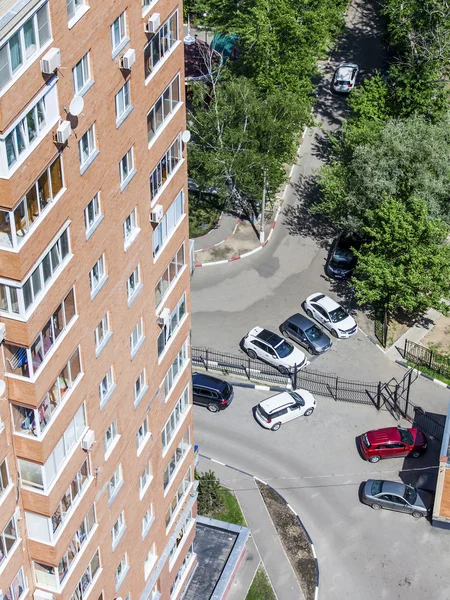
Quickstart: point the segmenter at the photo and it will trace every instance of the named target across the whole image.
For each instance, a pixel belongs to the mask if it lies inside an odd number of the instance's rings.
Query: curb
[[[205,237],[211,233],[212,231],[218,227],[222,218],[224,214],[224,211],[222,211],[218,220],[215,225],[211,230],[206,233],[196,237],[195,239],[199,239]]]
[[[212,245],[208,247],[199,249],[194,251],[194,254],[198,252],[206,251],[218,246],[222,244],[232,237],[235,233],[239,224],[240,224],[241,220],[241,218],[239,217],[231,234],[224,239],[215,244]],[[205,236],[199,236],[194,239],[198,239],[200,237],[204,237],[209,234],[212,230],[206,234],[203,235]],[[220,218],[219,220],[215,228],[217,228],[218,225],[220,221]]]
[[[311,547],[315,563],[316,573],[316,583],[314,599],[317,600],[319,591],[319,565],[317,555],[311,537],[298,514],[281,494],[271,486],[263,480],[241,469],[219,461],[203,454],[199,453],[199,456],[210,461],[238,472],[250,477],[262,483],[275,492],[291,511],[294,514],[307,537]]]
[[[418,369],[413,368],[413,371],[416,372],[422,377],[442,387],[446,388],[450,390],[450,385],[447,384],[438,379],[432,377],[424,373]],[[403,367],[407,369],[411,368],[412,367],[403,361],[399,360],[395,360],[396,363]]]

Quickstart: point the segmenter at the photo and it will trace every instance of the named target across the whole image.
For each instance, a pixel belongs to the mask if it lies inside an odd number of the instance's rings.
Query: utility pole
[[[264,243],[264,239],[265,235],[264,230],[264,221],[265,209],[266,187],[266,169],[264,169],[263,178],[263,189],[262,202],[261,211],[260,230],[260,234],[259,238],[261,244]]]

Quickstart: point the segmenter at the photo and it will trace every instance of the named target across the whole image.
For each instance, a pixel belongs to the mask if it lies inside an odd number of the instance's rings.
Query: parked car
[[[394,458],[410,456],[417,459],[427,448],[427,439],[423,432],[415,428],[404,428],[400,427],[391,427],[368,431],[360,436],[360,447],[363,457],[370,462],[375,463],[382,459],[389,458]]]
[[[346,278],[351,276],[356,265],[356,258],[351,248],[359,249],[360,241],[344,234],[340,234],[333,243],[325,270],[328,275],[333,278],[338,279]]]
[[[412,486],[397,482],[370,479],[365,484],[361,498],[362,502],[377,510],[382,508],[405,513],[410,514],[415,518],[419,518],[425,516],[430,512],[432,504],[432,495],[424,490],[417,489]]]
[[[298,313],[293,315],[284,321],[280,327],[282,334],[289,337],[296,342],[307,349],[312,354],[321,354],[331,348],[332,343],[329,337],[309,319]]]
[[[343,93],[349,93],[355,86],[357,75],[359,71],[358,65],[350,63],[342,62],[337,68],[334,74],[332,84],[332,90]]]
[[[206,406],[210,412],[217,412],[228,407],[234,398],[234,393],[232,385],[227,382],[207,374],[194,372],[192,377],[193,389],[193,403],[202,406]]]
[[[257,325],[245,337],[243,341],[243,346],[249,357],[254,359],[258,358],[276,367],[282,373],[287,373],[292,372],[296,368],[300,369],[305,367],[309,364],[304,353],[295,347],[289,342],[279,335]]]
[[[330,331],[335,337],[342,338],[348,338],[357,333],[358,329],[357,323],[341,305],[326,295],[316,293],[308,297],[304,303],[304,307],[306,312],[310,317],[314,318]]]
[[[279,393],[263,401],[257,405],[255,412],[255,416],[258,421],[263,427],[276,431],[280,428],[283,423],[290,421],[301,416],[309,416],[313,414],[315,408],[316,402],[312,394],[305,390],[299,390],[295,391],[287,391]]]

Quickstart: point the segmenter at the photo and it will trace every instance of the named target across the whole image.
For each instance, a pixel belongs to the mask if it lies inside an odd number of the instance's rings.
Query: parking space
[[[195,406],[196,440],[202,453],[255,474],[275,487],[298,511],[314,541],[319,558],[321,573],[321,598],[327,599],[364,597],[368,599],[410,599],[423,595],[444,600],[450,596],[450,588],[435,567],[449,544],[446,532],[432,528],[429,522],[423,519],[417,521],[408,515],[386,511],[375,511],[359,502],[360,483],[370,478],[412,481],[416,477],[425,484],[432,482],[435,469],[427,467],[437,464],[438,448],[433,446],[421,459],[389,459],[374,465],[362,460],[357,450],[356,439],[364,431],[393,425],[392,417],[385,411],[378,412],[371,407],[335,402],[329,399],[317,398],[317,407],[313,415],[284,424],[278,432],[263,429],[253,418],[252,408],[272,393],[235,387],[235,400],[227,410],[215,415]],[[432,569],[435,574],[432,580],[429,575]],[[401,473],[402,468],[413,469]]]

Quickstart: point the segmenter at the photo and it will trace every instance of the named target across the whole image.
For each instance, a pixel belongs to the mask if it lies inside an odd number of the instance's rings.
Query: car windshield
[[[341,321],[347,318],[348,317],[348,313],[340,306],[338,308],[334,310],[329,313],[331,321],[331,322],[336,323]]]
[[[294,348],[294,347],[285,340],[279,344],[276,348],[277,353],[280,358],[284,358],[291,354]]]
[[[305,403],[302,397],[297,392],[291,391],[287,393],[295,400],[297,404],[299,404],[303,406]]]
[[[306,329],[306,334],[309,339],[309,340],[314,341],[320,339],[323,335],[321,330],[315,325],[314,325],[307,330]]]
[[[380,480],[376,480],[374,481],[373,481],[371,489],[371,494],[375,496],[376,495],[382,492],[382,486],[383,482]]]
[[[417,494],[416,490],[412,487],[407,485],[405,489],[404,497],[409,504],[415,504],[416,498],[417,498]]]
[[[408,429],[398,428],[402,442],[408,445],[413,445],[414,441],[413,437],[411,433]]]

